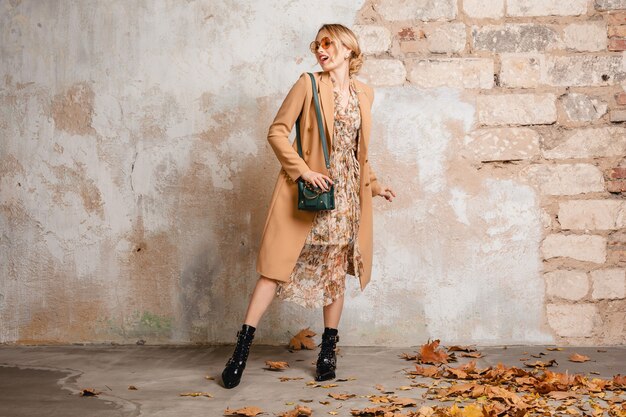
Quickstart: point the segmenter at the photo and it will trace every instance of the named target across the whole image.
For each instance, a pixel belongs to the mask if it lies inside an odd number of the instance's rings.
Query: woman
[[[390,201],[396,196],[390,187],[379,184],[368,161],[367,152],[371,123],[371,106],[374,98],[373,89],[354,77],[362,65],[362,54],[356,37],[350,29],[340,24],[325,24],[320,29],[310,47],[323,71],[314,74],[319,93],[329,150],[330,168],[326,168],[317,121],[310,77],[304,73],[290,90],[269,129],[268,140],[282,166],[273,193],[257,260],[257,271],[260,275],[250,301],[242,328],[237,333],[237,345],[222,374],[224,386],[231,389],[239,384],[258,322],[275,296],[311,308],[323,306],[325,328],[316,367],[316,381],[335,378],[336,360],[335,350],[339,337],[337,328],[343,306],[346,274],[356,276],[363,291],[370,279],[372,259],[372,196],[381,196]],[[302,180],[326,190],[333,184],[335,189],[335,209],[322,211],[297,210],[297,180]],[[299,115],[303,156],[298,155],[295,139],[291,145],[287,136]]]

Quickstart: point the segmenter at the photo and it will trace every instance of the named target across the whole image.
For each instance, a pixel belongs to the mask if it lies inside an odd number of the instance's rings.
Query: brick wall
[[[463,89],[476,106],[475,126],[466,139],[467,147],[458,158],[471,158],[484,167],[498,167],[498,177],[507,176],[533,185],[540,196],[544,233],[541,249],[546,292],[545,303],[546,322],[560,343],[587,341],[600,344],[626,343],[626,126],[626,0],[425,0],[401,1],[380,0],[367,3],[361,11],[355,30],[367,57],[360,76],[375,87],[412,86],[425,89],[444,87]]]

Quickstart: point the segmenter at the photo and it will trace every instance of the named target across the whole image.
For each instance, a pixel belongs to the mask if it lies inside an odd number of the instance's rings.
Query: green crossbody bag
[[[335,208],[334,187],[332,183],[328,191],[324,191],[320,188],[312,185],[300,178],[297,182],[298,186],[298,209],[303,210],[312,211],[331,210]],[[318,126],[322,146],[327,170],[330,166],[326,137],[323,125],[315,79],[312,73],[308,73],[312,82],[313,95]],[[300,134],[300,115],[296,121],[296,136],[298,153],[302,158],[302,148]]]

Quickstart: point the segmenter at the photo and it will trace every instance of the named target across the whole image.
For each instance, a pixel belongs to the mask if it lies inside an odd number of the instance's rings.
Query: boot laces
[[[233,354],[231,360],[235,362],[241,362],[246,361],[249,354],[250,348],[252,341],[252,337],[247,338],[243,335],[241,331],[237,332],[238,341]]]
[[[326,360],[331,360],[335,352],[336,344],[339,339],[339,335],[335,336],[330,336],[324,337],[322,341],[317,347],[321,347],[320,352],[319,360],[322,361]]]

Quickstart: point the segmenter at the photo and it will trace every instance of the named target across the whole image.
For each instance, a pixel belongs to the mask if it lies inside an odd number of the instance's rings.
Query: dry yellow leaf
[[[345,393],[341,394],[335,393],[330,393],[327,395],[337,400],[346,400],[348,399],[356,396],[355,394],[351,394]]]
[[[555,359],[551,359],[551,360],[547,362],[539,361],[540,360],[533,362],[535,363],[530,363],[524,362],[524,366],[525,365],[529,367],[542,368],[549,367],[554,365],[558,365],[558,364]]]
[[[413,354],[403,353],[398,356],[400,357],[407,360],[417,360],[418,356],[419,355]]]
[[[293,410],[288,411],[283,413],[278,416],[281,417],[304,417],[311,416],[312,414],[312,410],[308,407],[300,405],[296,405]]]
[[[410,398],[396,397],[392,399],[392,403],[399,406],[404,407],[414,406],[417,404],[416,400]]]
[[[372,403],[390,403],[392,402],[390,398],[387,396],[373,395],[369,395],[368,397]]]
[[[432,342],[422,345],[420,352],[419,359],[421,363],[430,363],[434,364],[443,363],[448,363],[452,357],[442,349],[437,350],[437,349],[441,340],[437,339]]]
[[[265,363],[271,370],[281,370],[285,369],[290,366],[287,362],[283,361],[274,361],[266,360]]]
[[[418,415],[421,416],[430,416],[434,414],[435,412],[434,408],[429,406],[422,406],[418,411]]]
[[[250,407],[246,407],[238,409],[232,409],[228,408],[224,411],[224,415],[229,416],[235,416],[239,415],[247,417],[253,417],[264,412],[259,407],[251,406]]]
[[[475,347],[467,346],[463,346],[456,345],[448,347],[448,351],[458,351],[471,352],[476,351],[476,348]]]
[[[587,356],[576,353],[572,353],[567,359],[573,362],[585,362],[590,360],[591,359]]]
[[[479,358],[483,357],[482,353],[478,352],[475,352],[471,353],[463,353],[459,356],[464,357]]]
[[[482,407],[478,406],[475,404],[469,404],[463,408],[459,408],[455,403],[449,410],[449,415],[453,417],[483,417],[483,412]]]
[[[315,349],[316,345],[312,337],[317,334],[309,328],[301,329],[294,337],[292,337],[289,343],[289,348],[295,350],[308,349],[310,350]]]
[[[210,393],[206,392],[186,392],[184,393],[180,393],[179,396],[200,397],[199,396],[209,397],[209,398],[213,397]]]
[[[392,413],[400,409],[400,407],[392,404],[392,405],[373,407],[362,409],[351,409],[351,414],[355,416],[386,416],[388,415],[393,416],[393,414],[387,414]]]
[[[433,366],[425,366],[423,367],[419,365],[415,365],[416,370],[414,371],[410,371],[410,374],[417,375],[419,375],[427,377],[432,377],[432,378],[441,376],[441,372],[437,367]]]
[[[556,400],[563,400],[569,398],[580,398],[580,395],[575,393],[576,392],[564,391],[552,391],[548,393],[548,396]]]
[[[102,392],[100,392],[95,390],[95,388],[87,388],[82,390],[81,389],[80,395],[83,396],[96,396]]]

